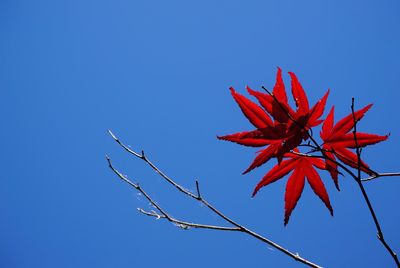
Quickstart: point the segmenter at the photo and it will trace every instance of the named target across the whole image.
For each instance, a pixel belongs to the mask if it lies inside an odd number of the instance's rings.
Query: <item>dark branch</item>
[[[354,123],[353,130],[354,139],[356,147],[357,161],[357,182],[365,201],[366,202],[376,227],[377,231],[377,236],[378,238],[386,249],[390,254],[394,260],[398,268],[399,266],[400,268],[400,263],[396,254],[387,243],[384,238],[384,236],[379,222],[375,212],[370,201],[365,189],[362,183],[361,176],[361,153],[359,145],[358,147],[357,132],[357,119],[355,115],[354,102],[354,98],[352,98],[352,102],[351,107],[353,118]]]

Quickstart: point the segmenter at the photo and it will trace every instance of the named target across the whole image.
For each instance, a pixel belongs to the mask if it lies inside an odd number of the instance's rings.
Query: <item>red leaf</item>
[[[260,129],[259,131],[263,133],[263,135],[266,139],[277,140],[282,140],[288,137],[287,130],[287,124],[276,123],[273,127],[268,127]]]
[[[358,158],[356,154],[345,148],[339,147],[335,147],[334,150],[335,155],[339,158],[338,159],[347,165],[357,169],[358,167]],[[374,174],[369,168],[369,167],[366,163],[361,160],[360,165],[360,169],[364,172],[370,175]]]
[[[324,96],[315,104],[311,110],[309,118],[308,125],[309,127],[313,127],[318,125],[323,121],[319,120],[318,120],[322,115],[324,111],[327,99],[329,95],[330,90],[328,88],[328,90]]]
[[[249,86],[246,87],[249,94],[257,98],[258,101],[261,105],[275,120],[279,122],[284,123],[288,122],[289,118],[288,114],[292,115],[294,112],[288,104],[285,90],[282,81],[282,85],[276,84],[272,93],[275,97],[275,98],[268,94],[252,90]],[[284,96],[283,100],[276,95],[280,96]],[[277,83],[282,78],[278,79],[277,77]]]
[[[322,159],[314,158],[310,158],[309,160],[312,164],[314,166],[320,169],[326,169],[326,165],[324,161]]]
[[[353,117],[352,113],[342,119],[338,122],[336,124],[333,128],[332,133],[332,135],[337,136],[343,135],[350,131],[353,127],[354,125],[354,116],[355,117],[358,122],[364,115],[372,106],[372,104],[370,104],[355,112]],[[330,138],[329,136],[328,139]]]
[[[275,120],[279,122],[284,123],[288,122],[289,118],[288,114],[292,116],[295,113],[291,107],[289,106],[284,84],[282,78],[282,70],[278,67],[276,78],[276,82],[274,87],[272,93],[274,97],[268,94],[263,93],[252,90],[249,86],[246,87],[250,95],[255,96],[263,107]]]
[[[238,104],[241,109],[243,113],[255,127],[260,128],[264,128],[268,126],[272,126],[272,121],[266,112],[256,104],[240,94],[235,92],[235,91],[231,86],[230,90],[233,97]]]
[[[274,99],[271,95],[272,110],[271,114],[274,118],[276,120],[280,122],[285,123],[289,121],[289,115],[293,116],[295,112],[293,110],[289,105],[287,96],[284,84],[282,77],[282,72],[280,68],[278,67],[277,75],[276,78],[276,82],[272,92],[275,98]]]
[[[280,164],[273,167],[261,180],[256,186],[253,192],[252,196],[254,197],[257,193],[259,189],[265,186],[278,180],[289,173],[294,167],[296,163],[295,159],[288,159],[290,160],[285,160],[280,163]]]
[[[358,147],[365,147],[365,146],[374,144],[387,140],[388,136],[389,135],[382,136],[374,134],[364,133],[357,132],[356,136],[357,140],[357,143]],[[354,135],[353,133],[348,133],[346,134],[341,136],[335,137],[330,142],[334,142],[336,146],[343,147],[352,148],[356,148],[356,144],[355,140]]]
[[[253,147],[260,147],[268,145],[273,141],[266,139],[265,139],[261,132],[259,130],[255,130],[253,131],[249,131],[236,133],[224,136],[217,136],[218,139],[237,143],[241,145]]]
[[[291,80],[292,88],[292,92],[297,108],[298,106],[298,111],[302,114],[307,114],[309,111],[309,106],[308,99],[302,87],[295,74],[289,71],[289,75],[291,76],[292,82]]]
[[[282,159],[284,154],[295,148],[301,143],[302,139],[302,133],[300,132],[298,132],[293,135],[284,140],[284,141],[281,147],[277,149],[276,156],[279,163]]]
[[[316,171],[312,167],[308,166],[309,167],[305,167],[307,180],[315,193],[323,202],[329,210],[331,214],[332,216],[333,214],[333,210],[330,203],[329,197],[327,193],[324,185],[320,177]]]
[[[290,106],[288,104],[288,100],[284,84],[282,77],[282,72],[280,68],[278,67],[276,78],[276,82],[272,92],[277,99],[283,104],[286,106]]]
[[[353,168],[358,168],[358,158],[356,154],[347,149],[350,148],[357,148],[353,132],[349,132],[354,128],[354,118],[358,121],[364,116],[367,111],[371,108],[372,104],[370,104],[355,112],[348,115],[334,125],[334,106],[331,110],[322,127],[320,135],[324,142],[324,147],[331,151],[333,153],[327,154],[333,159],[336,157],[345,164]],[[358,133],[356,134],[358,147],[363,147],[383,141],[387,139],[389,135],[382,136],[374,134],[356,132]],[[338,175],[337,165],[332,162],[327,160],[327,168],[339,190],[337,181]],[[370,175],[374,173],[365,162],[361,161],[360,166],[362,171]]]
[[[336,161],[335,155],[331,152],[326,151],[325,154],[327,158],[326,160],[325,158],[326,169],[330,174],[332,178],[337,189],[337,190],[341,191],[340,190],[338,182],[338,174],[339,174]],[[327,149],[325,146],[323,149]]]
[[[246,88],[249,94],[257,98],[258,101],[261,105],[268,113],[272,115],[273,111],[272,106],[273,97],[268,94],[260,92],[253,90],[248,86],[246,86]]]
[[[322,126],[322,130],[320,133],[321,138],[324,140],[326,140],[328,136],[329,136],[332,131],[334,122],[334,107],[333,105]]]
[[[286,183],[285,200],[285,208],[284,225],[287,225],[288,222],[291,214],[297,203],[301,195],[304,188],[305,181],[304,174],[301,169],[295,169],[292,174],[289,178],[287,184]]]
[[[242,173],[245,174],[258,167],[265,163],[273,157],[275,156],[276,152],[280,146],[280,142],[275,142],[277,143],[272,144],[265,149],[260,152],[249,167]]]
[[[322,160],[298,155],[294,153],[289,153],[284,156],[291,158],[283,161],[281,163],[273,167],[262,179],[257,185],[253,193],[253,196],[263,187],[278,180],[293,171],[292,175],[290,176],[286,186],[285,199],[285,213],[284,224],[288,224],[289,218],[299,199],[303,190],[305,177],[306,177],[311,187],[324,203],[333,215],[333,211],[325,188],[318,174],[312,165],[325,169],[325,166]],[[296,148],[295,152],[299,152]]]

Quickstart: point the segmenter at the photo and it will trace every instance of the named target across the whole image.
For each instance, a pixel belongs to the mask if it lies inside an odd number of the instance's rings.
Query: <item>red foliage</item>
[[[338,190],[338,172],[337,158],[346,165],[354,168],[358,167],[357,155],[348,149],[356,147],[354,136],[351,131],[354,126],[353,114],[348,115],[334,125],[334,111],[333,107],[325,121],[319,118],[323,115],[329,91],[310,109],[308,98],[302,86],[294,73],[289,72],[291,79],[291,89],[296,108],[295,110],[289,105],[281,70],[278,68],[275,85],[271,93],[264,93],[247,88],[248,93],[257,99],[260,106],[237,92],[231,87],[230,92],[245,116],[256,129],[218,137],[218,139],[234,142],[244,146],[257,147],[266,147],[258,152],[257,156],[243,174],[263,165],[272,158],[277,158],[278,162],[260,181],[253,192],[253,196],[263,187],[278,180],[292,172],[287,182],[285,196],[285,218],[284,223],[286,224],[302,193],[306,178],[315,193],[323,202],[333,216],[333,211],[324,185],[315,168],[328,171],[333,179]],[[318,156],[300,153],[297,147],[312,137],[310,131],[314,127],[318,126],[324,121],[320,135],[323,141],[322,148],[324,152],[322,156]],[[365,133],[357,133],[357,146],[362,147],[382,141],[389,137]],[[372,105],[369,105],[354,113],[357,121],[361,119],[365,113]],[[359,168],[370,175],[374,172],[362,161]],[[313,146],[321,146],[317,144]]]
[[[297,154],[299,150],[294,150],[294,153],[288,153],[284,156],[291,158],[283,161],[272,168],[261,180],[257,185],[253,193],[253,197],[257,193],[259,189],[282,178],[284,176],[293,171],[286,184],[285,201],[285,214],[284,225],[288,223],[291,212],[295,207],[302,193],[305,181],[305,177],[317,196],[319,196],[333,216],[333,210],[330,203],[329,198],[324,185],[320,177],[314,167],[321,169],[325,169],[325,164],[323,160],[311,157],[307,157]]]
[[[359,110],[354,112],[354,117],[353,114],[349,114],[334,125],[334,106],[331,110],[324,122],[320,134],[321,139],[324,141],[322,148],[326,150],[326,154],[327,158],[325,160],[327,169],[330,173],[333,180],[337,188],[339,189],[338,182],[338,175],[337,164],[333,161],[336,161],[336,157],[342,162],[347,165],[354,168],[358,168],[357,155],[348,149],[350,148],[363,147],[383,141],[387,139],[389,135],[382,136],[366,133],[356,132],[356,140],[353,132],[351,132],[354,126],[354,118],[359,121],[372,106],[372,103]],[[360,163],[360,169],[366,173],[371,175],[373,172],[365,162],[361,160]]]

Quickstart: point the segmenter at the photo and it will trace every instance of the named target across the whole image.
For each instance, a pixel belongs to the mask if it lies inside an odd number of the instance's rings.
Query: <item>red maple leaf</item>
[[[309,129],[320,124],[323,120],[319,120],[323,113],[329,91],[310,109],[307,97],[302,87],[294,73],[290,73],[292,83],[292,94],[297,107],[296,112],[289,106],[284,84],[282,78],[282,73],[280,67],[278,70],[275,85],[271,94],[264,93],[255,91],[247,87],[248,92],[259,101],[261,107],[244,96],[238,93],[231,87],[231,94],[241,109],[243,113],[256,128],[255,130],[236,133],[224,136],[218,136],[219,139],[234,142],[246,146],[258,147],[267,146],[266,148],[258,152],[257,156],[251,164],[245,171],[244,174],[265,163],[273,157],[277,157],[280,163],[284,154],[297,147],[302,141],[307,139]]]
[[[329,200],[329,197],[322,181],[315,168],[325,169],[325,164],[323,160],[316,158],[303,156],[293,153],[288,153],[284,155],[290,159],[283,161],[272,168],[261,180],[254,189],[253,196],[259,191],[259,189],[280,179],[291,172],[292,172],[286,185],[285,198],[285,207],[284,226],[288,223],[290,216],[298,201],[302,193],[306,179],[315,193],[323,202],[329,210],[332,216],[333,214],[333,210]]]
[[[358,168],[358,158],[356,154],[352,152],[349,148],[363,147],[383,141],[387,139],[389,135],[382,136],[374,134],[356,132],[357,145],[356,143],[353,132],[351,132],[354,126],[354,117],[358,121],[361,120],[367,111],[371,108],[372,104],[370,104],[355,112],[353,117],[352,113],[343,118],[334,125],[334,108],[333,106],[324,122],[320,134],[321,137],[324,142],[323,149],[326,150],[325,154],[328,159],[325,159],[327,169],[330,173],[333,180],[337,188],[339,189],[338,182],[338,168],[336,162],[336,157],[345,164],[353,168]],[[360,163],[360,169],[364,172],[370,175],[374,173],[365,162],[361,160]]]

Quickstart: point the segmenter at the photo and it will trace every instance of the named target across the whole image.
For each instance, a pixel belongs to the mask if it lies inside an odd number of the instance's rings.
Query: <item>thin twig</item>
[[[353,130],[354,139],[356,148],[357,160],[357,183],[361,191],[365,201],[366,202],[374,222],[377,230],[377,236],[380,241],[390,254],[394,260],[398,268],[399,266],[400,268],[400,263],[398,259],[397,255],[393,250],[387,243],[384,238],[384,236],[381,227],[371,203],[364,187],[362,183],[361,174],[361,155],[360,148],[358,144],[357,135],[357,119],[355,115],[354,106],[354,98],[352,98],[352,102],[351,107],[353,118],[354,123]]]
[[[139,209],[140,212],[146,215],[155,217],[159,219],[164,218],[173,223],[180,225],[181,228],[183,226],[195,228],[211,229],[215,230],[232,231],[241,231],[237,228],[200,224],[192,223],[179,220],[176,219],[171,216],[146,193],[143,189],[138,183],[134,183],[131,181],[113,166],[110,157],[106,156],[110,169],[122,180],[127,183],[141,193],[150,203],[154,207],[161,213],[161,215],[155,212],[149,212],[142,210],[144,209]]]
[[[145,210],[141,208],[137,208],[139,212],[140,212],[145,215],[149,216],[154,217],[157,219],[165,218],[167,217],[161,214],[159,214],[153,210],[151,212],[145,211]]]
[[[141,155],[139,154],[128,147],[124,144],[109,130],[111,136],[123,149],[147,163],[150,167],[170,184],[182,193],[196,200],[204,205],[213,212],[221,218],[227,222],[234,226],[231,231],[238,231],[249,235],[275,248],[290,257],[297,261],[302,263],[308,266],[317,268],[322,267],[302,257],[297,253],[293,253],[285,248],[274,242],[251,230],[243,226],[230,218],[224,214],[208,202],[200,193],[198,181],[196,185],[197,194],[195,194],[186,189],[177,183],[171,178],[164,173],[156,166],[145,156],[143,151]],[[109,159],[107,158],[110,168],[123,180],[138,190],[142,192],[143,191],[140,187],[139,189],[135,187],[136,184],[131,183],[127,178],[113,168]],[[156,206],[155,206],[167,219],[171,221],[162,209]]]
[[[197,199],[201,199],[201,195],[200,191],[199,184],[198,180],[196,179],[195,183],[196,183],[197,197]]]
[[[374,180],[380,177],[389,177],[400,176],[400,172],[395,172],[397,173],[378,173],[367,178],[361,179],[361,181],[365,182],[369,181]]]
[[[181,186],[175,182],[160,170],[146,157],[144,151],[142,150],[141,154],[139,154],[131,149],[120,141],[111,130],[108,130],[109,133],[114,140],[124,149],[131,154],[141,159],[147,163],[154,170],[162,177],[166,180],[181,192],[186,194],[193,198],[197,198],[197,196]]]

